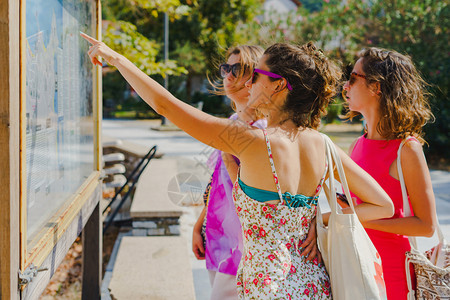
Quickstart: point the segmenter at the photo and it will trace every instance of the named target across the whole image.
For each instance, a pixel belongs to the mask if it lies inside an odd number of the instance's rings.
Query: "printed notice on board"
[[[26,0],[26,154],[27,236],[29,241],[41,229],[46,226],[51,217],[69,200],[94,169],[93,120],[93,67],[87,55],[88,45],[80,39],[79,32],[82,31],[95,36],[95,1]]]

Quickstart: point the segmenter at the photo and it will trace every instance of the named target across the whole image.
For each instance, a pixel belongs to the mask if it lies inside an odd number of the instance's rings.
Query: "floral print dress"
[[[283,200],[270,149],[270,143],[265,130],[264,131],[271,165],[274,178],[281,201],[277,204],[266,204],[251,198],[244,193],[237,180],[234,186],[233,193],[236,209],[242,226],[243,234],[244,251],[237,274],[237,284],[239,299],[331,299],[331,288],[328,275],[323,264],[319,264],[316,257],[313,261],[306,261],[306,257],[301,255],[302,249],[298,247],[306,237],[311,224],[311,220],[316,216],[316,205],[306,205],[294,208],[287,206]],[[320,192],[324,178],[323,177],[316,191],[316,197]]]

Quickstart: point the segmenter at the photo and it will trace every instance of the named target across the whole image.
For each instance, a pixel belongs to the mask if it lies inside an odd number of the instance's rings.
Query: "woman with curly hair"
[[[88,53],[93,64],[102,65],[97,56],[105,58],[109,64],[114,65],[145,101],[159,113],[165,116],[181,129],[202,142],[239,158],[240,165],[233,191],[234,202],[243,231],[243,255],[237,273],[238,296],[242,299],[331,299],[329,278],[324,266],[315,261],[307,261],[298,246],[306,236],[315,216],[318,196],[327,170],[324,138],[317,130],[322,114],[335,94],[341,74],[339,68],[311,43],[301,46],[274,44],[265,51],[247,84],[250,90],[248,107],[258,110],[267,120],[267,129],[259,129],[241,121],[218,118],[207,114],[177,99],[160,85],[142,72],[127,59],[89,36],[83,35],[92,45]],[[393,216],[393,206],[388,196],[376,182],[344,153],[340,151],[349,187],[364,202],[355,207],[359,218],[365,221]]]
[[[365,134],[356,140],[350,148],[350,156],[355,162],[376,179],[393,200],[395,212],[391,218],[362,222],[381,257],[388,299],[406,299],[408,292],[405,267],[405,253],[411,249],[407,236],[432,236],[435,228],[435,201],[429,172],[422,148],[424,142],[422,128],[432,116],[427,101],[426,84],[414,66],[410,58],[397,52],[376,48],[369,48],[362,51],[344,88],[344,95],[349,109],[348,118],[361,114],[366,122]],[[401,151],[401,164],[410,203],[415,216],[405,217],[401,189],[397,167],[397,153],[401,142],[408,138]]]

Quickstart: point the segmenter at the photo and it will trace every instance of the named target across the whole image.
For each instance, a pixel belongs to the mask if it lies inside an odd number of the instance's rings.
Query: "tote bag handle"
[[[324,134],[322,134],[325,142],[328,167],[329,179],[329,189],[327,187],[324,192],[327,194],[327,198],[329,202],[330,208],[332,213],[338,214],[342,214],[342,210],[338,206],[337,202],[334,178],[334,166],[336,167],[340,180],[344,192],[348,200],[352,213],[355,213],[355,209],[354,206],[349,189],[342,163],[340,156],[334,144],[328,136]],[[328,186],[325,184],[326,187]]]
[[[397,166],[399,179],[401,186],[402,195],[403,203],[404,216],[407,217],[412,216],[412,208],[410,205],[407,192],[401,165],[401,150],[404,144],[409,140],[415,138],[409,137],[402,141],[399,147],[397,154]],[[436,229],[438,234],[439,242],[441,244],[445,243],[444,236],[440,227],[438,219],[436,214],[436,223],[437,227]],[[409,236],[409,240],[412,247],[417,250],[417,242],[415,236]]]
[[[401,165],[401,150],[405,143],[409,140],[414,138],[410,136],[403,140],[400,145],[397,154],[397,166],[399,179],[401,187],[404,213],[404,217],[412,216],[412,208],[410,205],[407,192]],[[407,275],[408,296],[406,297],[409,299],[415,299],[415,294],[413,290],[410,276],[408,275],[410,270],[410,261],[407,257],[405,260],[405,271]],[[435,218],[436,220],[438,237],[439,239],[439,243],[443,245],[446,242],[438,221],[437,214]],[[416,237],[412,236],[408,237],[412,250],[418,251],[417,242]]]

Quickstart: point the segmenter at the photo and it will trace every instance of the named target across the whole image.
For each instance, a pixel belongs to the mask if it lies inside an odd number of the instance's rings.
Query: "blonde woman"
[[[194,227],[193,234],[192,249],[197,259],[205,259],[212,289],[210,299],[224,300],[229,299],[238,299],[236,287],[236,273],[243,253],[242,238],[242,231],[233,201],[232,192],[233,183],[236,179],[237,169],[239,161],[236,157],[216,150],[207,162],[214,171],[204,194],[205,206]],[[266,126],[265,120],[256,121],[255,110],[247,106],[249,97],[249,90],[245,83],[250,77],[259,59],[263,53],[263,49],[258,46],[248,46],[244,45],[230,48],[227,52],[226,57],[227,61],[219,66],[220,80],[211,83],[214,88],[214,93],[226,96],[231,99],[233,108],[236,112],[229,119],[243,121],[253,126],[262,127]]]

